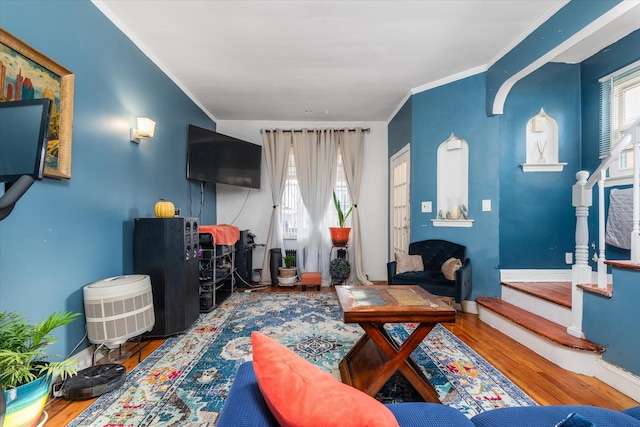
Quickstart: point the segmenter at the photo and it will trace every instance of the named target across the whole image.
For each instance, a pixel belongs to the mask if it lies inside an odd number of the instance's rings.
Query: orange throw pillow
[[[253,351],[253,364],[259,387],[268,406],[276,419],[282,427],[375,427],[392,427],[399,425],[390,410],[377,400],[358,390],[340,382],[333,376],[307,361],[273,339],[258,332],[252,332],[251,336]]]

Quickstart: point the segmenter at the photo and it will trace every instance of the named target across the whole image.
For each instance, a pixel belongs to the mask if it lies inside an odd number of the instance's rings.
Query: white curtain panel
[[[337,157],[337,134],[333,129],[313,130],[304,129],[300,132],[294,132],[293,137],[294,156],[296,167],[296,174],[302,199],[310,220],[308,236],[301,236],[299,229],[297,256],[299,261],[298,265],[299,271],[316,271],[322,273],[323,285],[329,285],[331,280],[329,272],[330,250],[327,215],[336,179]]]
[[[285,132],[281,129],[274,130],[263,130],[263,145],[264,149],[267,173],[270,185],[273,205],[270,224],[265,246],[265,250],[262,268],[261,283],[266,284],[271,284],[270,259],[270,249],[275,248],[284,248],[281,226],[281,202],[286,180],[286,175],[287,171],[290,147],[292,142],[291,132]]]
[[[361,183],[362,172],[364,157],[364,135],[361,128],[357,128],[353,131],[345,129],[338,132],[339,140],[339,148],[341,152],[346,181],[353,207],[351,218],[351,223],[352,227],[350,239],[350,250],[352,259],[350,276],[348,280],[349,284],[357,285],[361,284],[368,285],[372,284],[367,278],[363,271],[361,234],[361,230],[358,205]]]

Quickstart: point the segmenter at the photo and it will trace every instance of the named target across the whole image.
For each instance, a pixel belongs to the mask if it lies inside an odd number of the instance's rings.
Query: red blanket
[[[214,244],[219,245],[230,245],[234,244],[238,241],[240,236],[240,232],[238,227],[226,224],[220,224],[216,225],[201,225],[199,229],[199,233],[210,233],[213,237]]]

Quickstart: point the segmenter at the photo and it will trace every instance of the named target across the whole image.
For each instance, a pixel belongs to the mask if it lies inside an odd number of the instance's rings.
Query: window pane
[[[608,101],[605,95],[607,91],[601,91],[601,104],[610,103],[610,147],[613,148],[623,137],[624,133],[640,114],[640,67],[637,66],[620,71],[617,75],[613,75],[610,81],[611,89],[611,99]],[[630,143],[619,157],[617,162],[609,169],[609,177],[626,177],[631,176],[634,162],[632,148]],[[602,106],[601,111],[601,122],[605,119],[604,115],[608,109]],[[608,153],[609,148],[604,152],[601,151],[601,155]],[[606,80],[601,87],[606,86]],[[601,135],[601,143],[604,142]]]
[[[337,198],[340,203],[341,209],[345,216],[351,207],[351,203],[346,182],[343,164],[341,156],[339,152],[338,156],[336,180],[336,184],[334,190]],[[332,209],[333,220],[332,223],[339,226],[337,211]],[[351,223],[351,216],[349,216],[345,222],[344,226],[349,227]]]
[[[630,126],[633,122],[640,114],[640,83],[634,87],[627,90],[623,93],[623,108],[621,120],[622,125],[626,128]]]
[[[308,219],[305,215],[305,220],[303,224],[298,224],[298,210],[304,208],[298,186],[293,147],[291,146],[289,154],[289,163],[285,187],[282,198],[282,217],[283,239],[296,239],[299,227],[309,227]],[[344,174],[344,170],[341,156],[338,152],[338,162],[335,191],[337,197],[340,202],[342,211],[346,214],[351,206],[351,203]],[[333,199],[330,200],[330,206],[331,224],[338,225],[338,219],[337,212],[334,208]],[[344,226],[350,226],[350,215]]]
[[[300,201],[300,197],[295,170],[295,165],[293,153],[293,149],[290,149],[287,176],[285,183],[285,187],[282,198],[282,214],[283,238],[288,239],[295,239],[297,235],[297,212]]]

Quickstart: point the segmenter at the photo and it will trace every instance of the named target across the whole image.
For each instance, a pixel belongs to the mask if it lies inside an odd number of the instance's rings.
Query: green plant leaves
[[[14,312],[9,312],[1,311],[0,316],[0,382],[5,389],[13,388],[32,381],[44,374],[53,376],[71,375],[77,373],[77,363],[75,359],[69,359],[58,362],[46,362],[46,360],[59,356],[46,354],[44,350],[48,345],[57,341],[56,337],[51,334],[56,328],[68,324],[81,314],[77,313],[67,312],[55,312],[48,317],[35,324],[30,324],[22,313]]]

